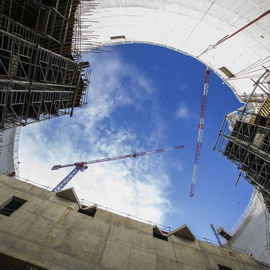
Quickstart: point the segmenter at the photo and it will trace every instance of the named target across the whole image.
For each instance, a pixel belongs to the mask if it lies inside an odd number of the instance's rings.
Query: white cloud
[[[181,103],[176,113],[177,120],[178,119],[182,120],[180,119],[188,120],[191,116],[191,112],[190,112],[188,107],[185,103]]]
[[[48,186],[53,187],[70,172],[72,168],[62,169],[58,171],[50,171],[51,165],[71,163],[76,161],[96,159],[131,153],[135,150],[141,151],[146,150],[152,150],[153,146],[162,136],[164,129],[163,121],[158,114],[158,105],[154,99],[155,88],[152,82],[145,77],[136,67],[126,62],[118,54],[112,53],[108,55],[90,57],[93,69],[92,82],[89,94],[89,103],[86,108],[75,111],[74,115],[71,119],[69,116],[42,122],[22,128],[19,152],[21,177],[30,179]],[[122,160],[90,165],[88,170],[79,173],[68,185],[74,187],[79,196],[93,202],[137,216],[158,222],[162,222],[168,210],[172,208],[167,194],[170,187],[170,181],[167,170],[168,165],[161,155],[155,155]],[[119,108],[130,107],[138,109],[144,101],[152,101],[152,117],[155,128],[152,134],[147,134],[145,140],[148,144],[143,145],[146,149],[142,149],[140,138],[128,127],[122,126],[114,122],[113,115]]]

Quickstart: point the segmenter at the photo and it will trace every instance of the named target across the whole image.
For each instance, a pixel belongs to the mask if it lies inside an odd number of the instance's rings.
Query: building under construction
[[[157,0],[153,1],[121,0],[100,1],[98,6],[90,0],[0,0],[0,131],[0,171],[6,175],[0,175],[0,269],[7,269],[152,269],[201,270],[270,269],[270,225],[269,203],[270,181],[269,86],[270,50],[269,37],[270,13],[268,0],[246,0],[225,1],[199,0]],[[174,230],[166,232],[155,226],[113,213],[96,206],[80,201],[72,189],[65,190],[55,193],[10,177],[18,175],[17,146],[20,134],[15,127],[67,114],[72,115],[74,108],[85,104],[88,79],[87,63],[81,62],[81,51],[93,50],[98,46],[130,43],[144,43],[162,46],[189,55],[210,67],[231,89],[240,102],[245,103],[244,107],[226,116],[219,134],[216,149],[237,166],[242,174],[256,189],[240,222],[232,232],[221,229],[220,234],[229,242],[222,247],[199,241],[185,225]]]
[[[72,115],[74,108],[82,106],[86,101],[86,95],[88,80],[87,74],[88,63],[77,62],[79,54],[79,40],[78,36],[79,18],[78,0],[61,1],[57,0],[6,0],[0,2],[0,120],[0,129],[3,130],[18,126],[24,126],[30,123],[67,114]]]
[[[254,186],[254,190],[246,209],[240,218],[235,228],[229,233],[221,227],[218,228],[218,232],[226,241],[226,245],[235,248],[244,248],[247,254],[270,264],[270,167],[270,75],[269,71],[266,67],[264,72],[257,81],[254,81],[254,89],[247,99],[244,106],[233,112],[225,116],[214,148],[235,165],[240,171],[235,183],[236,186],[241,176]],[[252,100],[256,99],[256,90],[261,89],[266,97],[259,104],[254,106]]]
[[[253,96],[251,94],[245,105],[238,110],[225,116],[222,126],[220,130],[215,148],[224,156],[235,164],[240,171],[237,181],[241,175],[251,184],[256,188],[262,192],[269,210],[270,208],[270,86],[269,84],[270,74],[268,70],[266,70],[262,77],[255,83],[254,93],[259,86],[269,97],[265,99],[263,103],[258,107],[250,106],[249,102]]]

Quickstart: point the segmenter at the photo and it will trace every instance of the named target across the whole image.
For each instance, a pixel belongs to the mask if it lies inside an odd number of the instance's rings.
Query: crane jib
[[[149,155],[157,153],[165,152],[184,148],[183,144],[175,147],[167,148],[163,148],[147,152],[142,152],[114,157],[110,158],[96,159],[98,160],[76,162],[72,164],[60,165],[56,165],[52,167],[52,170],[56,170],[62,168],[74,166],[76,167],[57,185],[52,191],[57,192],[63,189],[67,184],[79,171],[83,171],[88,168],[85,164],[92,164],[110,161],[123,159],[131,157],[135,158],[138,156]]]

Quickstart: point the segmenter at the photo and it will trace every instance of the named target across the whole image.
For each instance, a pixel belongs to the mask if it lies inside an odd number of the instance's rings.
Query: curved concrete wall
[[[244,250],[248,254],[252,256],[256,259],[265,263],[270,264],[270,215],[265,205],[261,193],[256,192],[254,196],[252,203],[244,219],[230,240],[229,243],[232,247],[237,249]]]
[[[94,41],[99,43],[100,45],[139,42],[163,46],[187,54],[208,65],[230,86],[240,101],[244,101],[246,96],[252,92],[253,84],[249,77],[256,79],[263,71],[263,66],[270,58],[270,14],[266,13],[269,9],[269,0],[231,0],[227,1],[217,0],[192,0],[188,1],[182,0],[158,0],[152,1],[130,0],[104,0],[100,2],[90,17],[89,1],[82,0],[82,49],[85,51],[92,48],[91,44],[90,30],[99,36]],[[258,260],[266,261],[264,251],[257,247],[264,245],[264,241],[261,237],[265,235],[263,227],[264,217],[259,201],[254,200],[254,207],[232,239],[232,245],[247,250],[253,254],[258,250]],[[1,171],[11,173],[15,170],[13,161],[15,130],[9,130],[4,133],[2,152],[0,156]],[[227,75],[219,69],[225,67],[237,77],[229,79]],[[242,27],[247,25],[258,17],[256,22],[237,33]],[[224,38],[224,42],[217,44]],[[261,229],[261,236],[257,237]],[[258,95],[263,93],[257,91]]]
[[[90,48],[92,30],[98,36],[94,41],[100,43],[100,45],[139,42],[160,45],[189,55],[210,66],[232,89],[240,101],[244,101],[253,88],[253,83],[250,79],[250,75],[255,79],[264,72],[263,66],[270,58],[270,13],[268,0],[231,0],[227,1],[217,0],[192,0],[188,1],[182,0],[158,0],[152,1],[130,0],[106,0],[97,2],[97,6],[92,13],[88,0],[82,0],[82,49],[86,51]],[[230,79],[219,69],[225,67],[237,77]],[[249,26],[246,26],[256,19],[258,20]],[[229,38],[218,44],[224,37]],[[262,94],[258,89],[257,94]],[[247,27],[240,31],[243,26]]]
[[[18,145],[20,128],[13,128],[0,132],[0,173],[3,173],[9,175],[18,175],[19,173],[18,158]]]

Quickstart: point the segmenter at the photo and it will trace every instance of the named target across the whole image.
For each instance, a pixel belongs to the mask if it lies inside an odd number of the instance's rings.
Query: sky
[[[91,82],[88,95],[88,103],[86,107],[76,109],[72,118],[65,116],[33,124],[22,128],[19,148],[20,176],[52,188],[58,184],[73,168],[64,168],[57,171],[50,171],[53,165],[92,160],[179,145],[185,145],[183,149],[152,155],[90,165],[86,171],[78,173],[66,187],[73,187],[80,198],[148,220],[175,228],[187,224],[194,234],[215,240],[209,224],[221,225],[230,231],[246,207],[252,191],[251,186],[241,179],[236,187],[234,185],[238,172],[236,168],[213,148],[224,115],[242,106],[231,91],[215,74],[211,72],[205,127],[194,198],[190,198],[189,193],[192,176],[198,131],[203,71],[203,64],[190,57],[162,47],[140,44],[131,44],[106,47],[107,52],[99,53],[88,52],[84,54],[84,60],[89,61],[91,66]]]

